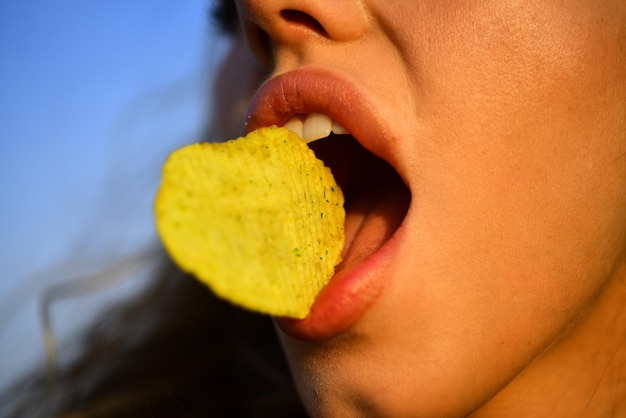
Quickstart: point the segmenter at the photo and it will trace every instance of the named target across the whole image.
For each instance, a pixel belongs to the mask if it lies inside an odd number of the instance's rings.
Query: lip
[[[246,118],[245,131],[249,132],[259,128],[274,125],[282,126],[296,114],[322,113],[329,116],[343,125],[361,145],[387,162],[393,154],[389,144],[394,142],[390,136],[391,130],[378,115],[375,108],[363,90],[341,76],[329,70],[315,67],[306,67],[274,77],[263,84],[252,99]],[[303,319],[275,318],[275,322],[282,331],[293,338],[308,340],[321,340],[331,338],[353,327],[377,300],[388,280],[385,274],[399,245],[403,222],[390,238],[379,248],[362,261],[337,272],[319,294],[308,316]]]
[[[245,121],[245,132],[247,133],[256,129],[273,125],[282,126],[294,116],[300,114],[321,113],[331,117],[342,125],[357,139],[359,143],[371,152],[386,161],[390,161],[392,154],[388,144],[395,142],[392,138],[393,132],[379,113],[365,91],[339,74],[325,68],[311,66],[302,68],[276,76],[265,82],[251,99]]]

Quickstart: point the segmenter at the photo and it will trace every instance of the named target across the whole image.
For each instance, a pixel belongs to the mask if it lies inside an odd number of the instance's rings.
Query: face
[[[248,110],[247,129],[304,118],[311,113],[324,113],[348,129],[350,136],[331,136],[311,146],[334,171],[347,196],[346,244],[343,263],[305,321],[279,321],[281,337],[303,400],[314,416],[413,416],[464,416],[475,410],[516,379],[517,375],[565,334],[575,328],[582,313],[592,310],[606,287],[620,279],[626,247],[626,1],[532,0],[523,2],[370,0],[331,2],[240,0],[237,4],[243,30],[258,63],[273,75],[259,91]]]

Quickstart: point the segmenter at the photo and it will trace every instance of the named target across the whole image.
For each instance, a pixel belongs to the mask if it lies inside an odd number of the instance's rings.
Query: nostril
[[[281,17],[291,23],[297,25],[307,28],[320,35],[326,35],[327,33],[325,28],[314,18],[308,14],[304,12],[298,10],[290,9],[285,9],[280,12]]]

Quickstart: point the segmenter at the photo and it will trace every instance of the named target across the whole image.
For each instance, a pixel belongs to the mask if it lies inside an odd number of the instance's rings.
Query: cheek
[[[505,137],[515,129],[537,126],[542,128],[589,132],[589,127],[598,128],[605,119],[615,117],[621,121],[622,140],[626,107],[626,11],[620,11],[617,3],[603,2],[594,5],[579,1],[556,5],[551,2],[530,2],[525,6],[488,1],[467,3],[462,6],[450,4],[435,8],[414,31],[403,35],[404,44],[413,44],[411,59],[411,73],[416,74],[415,89],[417,117],[426,123],[441,121],[439,133],[448,131],[444,123],[451,127],[462,126],[457,133],[479,139],[495,130]],[[456,136],[449,139],[462,144],[464,138]],[[532,141],[532,134],[541,132],[527,132],[526,137]],[[616,119],[607,124],[614,129]],[[588,136],[583,134],[572,138]]]
[[[459,260],[467,260],[462,251],[474,249],[485,254],[484,259],[511,266],[521,264],[515,257],[544,262],[553,272],[569,272],[588,261],[616,259],[616,252],[623,251],[626,216],[626,41],[624,22],[595,18],[601,16],[583,8],[579,2],[570,6],[515,9],[511,6],[492,4],[487,12],[469,9],[462,20],[449,22],[464,35],[444,33],[439,42],[429,46],[430,55],[423,58],[433,64],[423,74],[422,83],[428,87],[418,111],[419,116],[435,135],[420,144],[422,154],[413,182],[424,206],[423,222],[432,224],[433,231],[447,231],[436,222],[448,222],[448,235],[455,231],[457,242],[449,248],[466,247],[457,253]]]
[[[414,166],[421,167],[413,179],[414,195],[419,197],[414,215],[420,238],[413,242],[416,262],[405,269],[425,274],[402,280],[417,294],[426,293],[435,306],[445,306],[448,314],[434,313],[435,317],[460,335],[479,337],[482,332],[529,349],[524,355],[530,356],[557,336],[597,295],[626,251],[626,59],[623,22],[596,19],[593,11],[576,9],[580,3],[557,10],[550,4],[540,8],[513,9],[511,5],[490,5],[487,13],[470,9],[463,19],[449,25],[462,33],[446,34],[427,49],[432,66],[423,72],[423,82],[428,88],[418,112],[434,135],[421,143],[422,157]],[[399,290],[396,296],[410,302]]]

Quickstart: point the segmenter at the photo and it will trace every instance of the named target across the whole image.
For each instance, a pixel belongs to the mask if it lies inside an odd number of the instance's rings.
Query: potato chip
[[[319,292],[332,276],[344,243],[344,197],[330,171],[298,135],[284,128],[270,127],[257,130],[244,137],[222,143],[203,143],[186,146],[172,153],[164,165],[161,185],[156,198],[155,207],[157,229],[166,249],[177,264],[206,284],[219,296],[248,309],[273,315],[302,318],[306,316]]]

